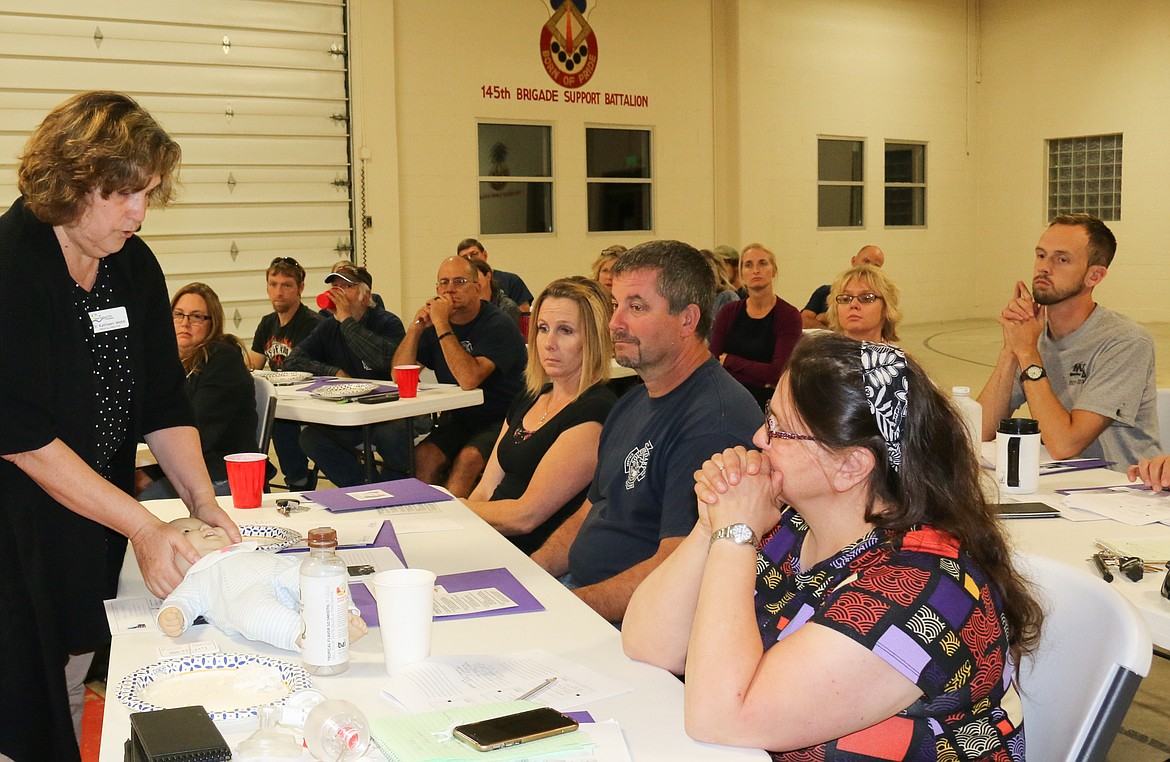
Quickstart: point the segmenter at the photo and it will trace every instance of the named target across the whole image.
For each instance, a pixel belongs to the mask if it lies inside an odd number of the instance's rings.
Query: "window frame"
[[[1060,214],[1086,212],[1106,222],[1121,221],[1123,214],[1122,188],[1123,184],[1124,132],[1114,132],[1044,139],[1044,160],[1046,171],[1044,208],[1047,214],[1045,222]],[[1108,193],[1111,202],[1107,205],[1100,204],[1102,195]],[[1084,202],[1092,194],[1097,202],[1092,207]],[[1104,156],[1106,151],[1114,152],[1107,164]],[[1107,182],[1111,188],[1103,192],[1101,184]],[[1081,197],[1081,204],[1072,203],[1077,194]],[[1101,144],[1102,139],[1109,139],[1111,145],[1105,146]],[[1068,205],[1061,203],[1062,196],[1069,199]],[[1097,189],[1089,190],[1094,183]],[[1084,185],[1078,190],[1077,183]]]
[[[927,141],[885,139],[883,149],[884,168],[883,181],[883,218],[884,226],[888,229],[919,229],[927,227],[928,222],[927,211],[928,189],[928,166]],[[922,182],[892,182],[888,180],[889,168],[889,149],[891,145],[898,146],[919,147],[922,151]],[[891,223],[888,216],[890,206],[888,196],[888,190],[901,188],[921,189],[921,207],[922,221],[905,224],[895,224]]]
[[[583,158],[586,208],[585,213],[585,234],[640,233],[654,234],[656,219],[655,215],[656,203],[655,171],[656,163],[655,150],[656,140],[653,128],[647,125],[628,125],[585,123]],[[647,140],[648,176],[643,178],[624,177],[595,177],[590,174],[589,148],[590,142],[588,133],[593,130],[645,133]],[[637,185],[644,186],[648,189],[646,216],[649,222],[648,228],[602,228],[596,229],[592,228],[593,211],[591,207],[592,197],[589,187],[594,184],[603,185]]]
[[[478,220],[477,226],[479,237],[500,236],[551,236],[557,233],[555,162],[556,138],[554,124],[548,121],[532,120],[516,120],[492,118],[483,118],[475,121],[476,171],[476,185]],[[480,128],[485,125],[496,125],[508,127],[526,127],[541,128],[548,136],[547,152],[549,174],[545,176],[541,175],[480,175],[481,140]],[[484,227],[484,198],[481,191],[483,184],[499,182],[501,177],[507,177],[506,183],[514,183],[527,185],[546,185],[548,189],[548,222],[547,229],[535,231],[522,230],[518,231],[487,231]]]
[[[830,231],[837,230],[856,230],[866,228],[866,168],[867,138],[846,136],[817,134],[816,148],[816,178],[817,192],[816,213],[817,229]],[[860,180],[831,180],[822,178],[820,160],[821,146],[823,142],[851,143],[860,146]],[[856,188],[860,190],[860,198],[858,203],[859,219],[856,225],[821,225],[821,189],[832,187]]]

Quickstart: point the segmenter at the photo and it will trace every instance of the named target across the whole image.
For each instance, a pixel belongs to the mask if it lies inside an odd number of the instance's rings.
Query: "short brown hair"
[[[74,96],[52,110],[35,130],[26,145],[18,171],[18,186],[27,207],[41,221],[54,225],[71,224],[81,217],[91,191],[97,190],[104,198],[115,192],[137,192],[147,187],[156,174],[161,182],[148,194],[150,206],[163,207],[173,198],[181,154],[181,148],[158,124],[149,113],[128,96],[111,91],[91,91]]]
[[[638,245],[619,255],[611,271],[616,276],[626,273],[649,271],[656,273],[655,291],[667,300],[669,314],[678,315],[692,303],[698,307],[700,314],[696,327],[696,334],[701,339],[708,339],[713,321],[713,308],[715,293],[715,273],[708,261],[698,250],[686,243],[674,240],[652,240]]]
[[[1058,225],[1074,226],[1084,228],[1089,239],[1088,254],[1088,265],[1093,266],[1102,266],[1108,268],[1113,260],[1116,250],[1116,239],[1109,227],[1101,220],[1091,215],[1083,213],[1057,215],[1050,221],[1049,226]]]

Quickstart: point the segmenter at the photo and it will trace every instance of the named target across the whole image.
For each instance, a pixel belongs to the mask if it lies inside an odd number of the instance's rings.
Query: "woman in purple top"
[[[775,255],[761,244],[750,244],[743,250],[740,260],[741,279],[748,291],[748,298],[732,302],[719,311],[715,320],[710,343],[712,353],[732,376],[747,388],[762,406],[766,403],[797,342],[802,337],[802,325],[799,311],[774,293],[773,283],[777,272]]]
[[[779,382],[751,452],[741,447],[714,454],[696,473],[699,518],[693,532],[634,592],[622,627],[627,654],[686,675],[686,731],[696,740],[769,749],[774,760],[835,762],[873,760],[1020,762],[1025,758],[1024,733],[1013,677],[1017,658],[1038,641],[1041,612],[1033,596],[1013,567],[1004,533],[980,487],[980,467],[969,447],[960,417],[919,366],[897,348],[823,333],[802,340]]]

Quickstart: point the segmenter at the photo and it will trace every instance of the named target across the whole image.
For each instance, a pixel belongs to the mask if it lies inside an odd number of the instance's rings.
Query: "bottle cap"
[[[307,544],[309,548],[321,548],[336,547],[338,543],[337,538],[336,530],[329,527],[320,527],[309,530]]]
[[[997,431],[1001,433],[1013,435],[1024,435],[1039,434],[1040,432],[1038,421],[1028,418],[1010,418],[1006,419],[1001,419]]]

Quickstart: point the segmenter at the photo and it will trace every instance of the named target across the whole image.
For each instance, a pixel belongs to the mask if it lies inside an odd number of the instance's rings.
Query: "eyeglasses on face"
[[[884,298],[872,292],[868,292],[857,295],[843,294],[835,296],[836,303],[843,305],[849,305],[855,298],[862,304],[871,304],[876,301]]]
[[[781,430],[777,421],[773,413],[770,410],[765,413],[765,428],[767,439],[769,443],[775,439],[797,440],[810,441],[814,442],[818,440],[811,435],[795,433]]]
[[[444,278],[437,280],[436,285],[437,288],[445,288],[452,284],[459,289],[467,285],[471,281],[467,278],[463,277],[450,278]]]
[[[186,321],[195,326],[201,326],[207,324],[211,318],[210,316],[202,313],[185,313],[177,309],[172,312],[173,323],[180,324]]]

